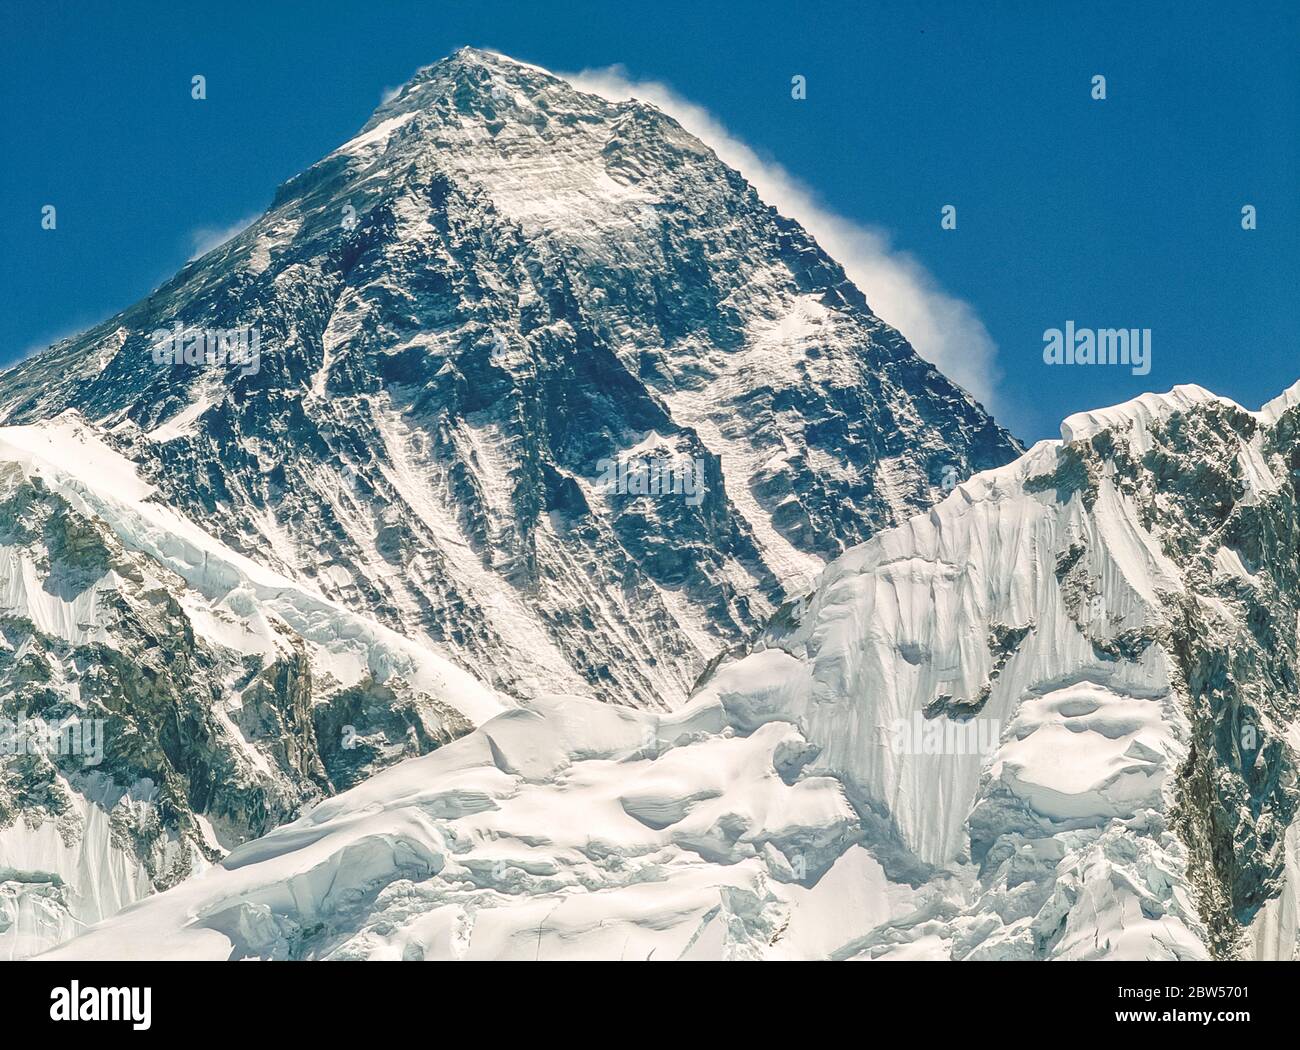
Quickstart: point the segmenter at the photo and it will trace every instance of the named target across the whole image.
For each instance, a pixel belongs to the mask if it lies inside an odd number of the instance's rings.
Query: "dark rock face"
[[[1286,731],[1300,716],[1300,655],[1297,636],[1300,613],[1300,524],[1298,514],[1300,411],[1293,409],[1270,428],[1261,428],[1255,416],[1219,404],[1172,419],[1153,433],[1155,443],[1141,464],[1151,479],[1152,512],[1163,515],[1168,554],[1181,562],[1199,594],[1213,599],[1169,597],[1170,644],[1184,688],[1194,741],[1180,776],[1183,793],[1174,824],[1187,843],[1201,910],[1217,954],[1231,955],[1242,928],[1280,888],[1285,859],[1283,839],[1300,806],[1296,751],[1286,743]],[[1256,493],[1244,479],[1239,448],[1254,441],[1282,484],[1272,492]],[[1213,554],[1219,544],[1237,555],[1250,578],[1214,572]]]
[[[102,724],[94,754],[8,743],[11,755],[0,768],[0,829],[21,820],[33,826],[47,819],[67,819],[66,835],[75,839],[82,831],[71,803],[73,792],[99,798],[130,833],[129,849],[160,889],[191,873],[194,862],[221,854],[198,830],[193,815],[203,813],[229,832],[226,845],[265,833],[328,788],[311,736],[295,723],[294,707],[302,701],[287,685],[286,667],[248,656],[241,664],[198,638],[180,603],[186,585],[142,556],[124,550],[107,527],[78,513],[36,479],[27,479],[10,466],[0,504],[4,546],[32,564],[48,592],[65,601],[84,596],[91,615],[79,627],[82,637],[74,642],[42,630],[30,619],[9,614],[0,619],[0,714],[16,734],[31,719],[55,727],[73,721]],[[259,769],[223,715],[231,678],[246,684],[234,693],[256,703],[274,725],[274,748],[285,761]]]
[[[1279,894],[1285,862],[1284,837],[1300,806],[1296,753],[1285,736],[1300,714],[1300,521],[1298,517],[1300,410],[1293,407],[1273,420],[1218,400],[1208,400],[1147,426],[1140,449],[1106,431],[1076,445],[1065,463],[1089,465],[1078,476],[1107,474],[1141,509],[1145,526],[1159,537],[1165,555],[1181,568],[1185,592],[1164,594],[1165,622],[1158,628],[1123,633],[1111,641],[1093,639],[1094,651],[1111,659],[1135,659],[1155,641],[1172,657],[1174,682],[1193,731],[1189,752],[1179,774],[1173,825],[1188,847],[1189,873],[1214,953],[1229,958],[1239,949],[1242,932],[1266,900]],[[1254,456],[1279,483],[1262,486],[1249,476]],[[1073,550],[1058,563],[1058,577],[1067,583],[1078,557]],[[1224,572],[1219,561],[1226,552],[1237,559],[1245,573]]]
[[[0,564],[8,593],[21,599],[31,615],[0,612],[0,954],[22,953],[105,916],[136,893],[169,888],[245,842],[296,816],[300,809],[401,759],[430,751],[472,728],[462,714],[392,676],[380,687],[368,678],[347,688],[314,675],[304,640],[279,621],[271,651],[242,651],[212,639],[193,611],[208,606],[181,578],[148,556],[125,548],[108,524],[82,512],[16,463],[0,463]],[[49,861],[52,847],[31,838],[50,828],[66,856],[55,871],[30,865]]]

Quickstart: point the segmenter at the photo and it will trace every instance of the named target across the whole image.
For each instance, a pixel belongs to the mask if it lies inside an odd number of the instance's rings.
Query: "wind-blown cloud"
[[[191,253],[187,261],[194,261],[234,237],[248,227],[260,217],[260,213],[247,216],[228,226],[222,227],[199,227],[189,234]]]
[[[580,89],[617,101],[634,97],[654,104],[711,147],[723,162],[740,171],[765,202],[801,224],[842,267],[866,297],[874,312],[902,333],[920,354],[991,409],[994,405],[1000,375],[995,342],[969,304],[943,291],[922,264],[910,254],[892,249],[887,234],[836,215],[817,202],[812,191],[777,163],[760,158],[755,151],[734,136],[708,110],[679,96],[671,87],[656,81],[633,81],[620,65],[561,75]]]

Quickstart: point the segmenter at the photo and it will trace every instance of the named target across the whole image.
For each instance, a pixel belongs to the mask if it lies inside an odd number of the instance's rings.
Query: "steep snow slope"
[[[237,237],[185,268],[142,303],[0,376],[0,420],[27,424],[72,408],[107,429],[165,500],[250,559],[410,638],[444,646],[475,676],[519,697],[558,689],[661,710],[683,701],[707,662],[752,636],[777,606],[847,546],[937,500],[943,480],[1006,462],[1020,450],[1013,440],[874,315],[838,265],[697,140],[651,106],[586,95],[540,69],[467,48],[419,73],[351,140],[280,188],[269,212]],[[258,367],[155,364],[151,334],[176,324],[201,331],[258,330]],[[689,465],[702,485],[698,500],[601,486],[606,463],[626,459]]]
[[[432,754],[386,771],[55,951],[56,957],[669,958],[1294,958],[1296,953],[1297,651],[1300,646],[1300,411],[1294,391],[1255,414],[1192,386],[1065,421],[1062,442],[1042,442],[1013,464],[974,476],[935,508],[856,547],[827,567],[810,599],[785,606],[753,653],[719,668],[684,710],[663,716],[568,698],[539,698]]]
[[[829,861],[843,851],[856,816],[833,778],[796,778],[808,747],[793,727],[772,724],[749,736],[727,735],[717,704],[665,717],[573,698],[544,698],[427,757],[402,764],[228,857],[225,863],[59,950],[64,956],[466,958],[669,958],[716,955],[743,934],[736,953],[758,955],[779,929],[786,909],[773,870],[791,875],[783,854],[806,849]],[[848,876],[872,873],[870,857],[852,853],[840,859]],[[824,933],[811,907],[805,937]]]
[[[235,846],[294,816],[301,807],[386,765],[447,741],[502,710],[504,701],[445,658],[229,550],[183,516],[159,503],[131,465],[72,412],[40,425],[0,428],[0,902],[0,956],[24,956],[49,947],[155,889],[173,885]],[[47,724],[97,727],[90,749],[54,751],[30,744],[29,719]]]

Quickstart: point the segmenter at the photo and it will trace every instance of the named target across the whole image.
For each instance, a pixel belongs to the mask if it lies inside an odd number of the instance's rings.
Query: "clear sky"
[[[1024,439],[1054,436],[1063,415],[1194,381],[1254,408],[1300,377],[1300,2],[1182,2],[794,3],[461,3],[81,2],[5,0],[0,18],[0,364],[136,302],[184,263],[198,243],[266,208],[276,187],[354,134],[387,89],[463,44],[492,48],[560,72],[622,64],[631,79],[659,81],[707,111],[738,140],[800,181],[823,209],[857,226],[883,231],[950,296],[967,303],[996,345],[998,417]],[[1043,365],[1043,331],[1070,321],[1081,327],[1151,328],[1152,372],[1140,377],[1121,367]],[[957,206],[957,230],[939,228],[944,204]],[[807,77],[807,99],[791,99],[791,76]],[[190,98],[194,74],[207,77],[207,99]],[[1257,208],[1257,230],[1242,230],[1241,208]],[[45,204],[57,207],[57,229],[40,228]],[[1106,100],[1090,98],[1095,74],[1106,76]]]

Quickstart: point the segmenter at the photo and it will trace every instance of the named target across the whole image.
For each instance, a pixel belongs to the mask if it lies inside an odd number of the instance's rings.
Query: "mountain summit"
[[[113,730],[94,769],[45,753],[25,755],[19,779],[0,782],[0,836],[16,875],[0,932],[14,953],[29,953],[153,890],[171,885],[295,815],[302,806],[466,733],[502,710],[557,693],[663,712],[682,706],[701,677],[754,636],[837,555],[936,502],[961,479],[1015,458],[1020,446],[877,316],[834,259],[671,118],[642,101],[610,102],[501,55],[466,48],[418,73],[351,139],[280,188],[264,216],[119,315],[0,374],[1,546],[10,581],[1,626],[5,715],[102,720]]]
[[[586,95],[541,69],[468,47],[416,74],[352,139],[279,189],[269,212],[238,236],[191,264],[140,304],[0,376],[0,413],[8,423],[34,422],[71,408],[106,432],[167,499],[233,548],[407,635],[440,645],[479,677],[521,697],[556,688],[649,707],[681,702],[707,661],[751,635],[793,591],[803,590],[830,557],[941,497],[943,485],[1013,458],[1019,447],[964,393],[917,356],[799,226],[763,203],[741,176],[654,106]],[[179,325],[202,331],[257,331],[259,367],[155,362],[154,333]],[[666,498],[599,483],[609,463],[635,458],[688,463],[699,479],[699,499]]]

